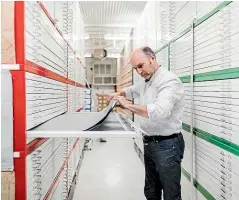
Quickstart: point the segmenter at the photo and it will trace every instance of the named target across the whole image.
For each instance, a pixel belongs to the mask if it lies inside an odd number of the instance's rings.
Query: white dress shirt
[[[173,73],[162,67],[160,67],[151,78],[148,82],[142,81],[137,84],[124,89],[126,93],[126,97],[130,99],[132,98],[139,98],[139,105],[146,105],[148,113],[149,118],[139,117],[138,116],[140,127],[150,135],[156,135],[167,136],[172,134],[181,132],[182,124],[182,118],[184,103],[184,88],[182,83],[180,79]]]

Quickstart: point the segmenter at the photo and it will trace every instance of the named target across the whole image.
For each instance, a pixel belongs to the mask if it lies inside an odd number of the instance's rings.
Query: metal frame
[[[11,72],[13,83],[13,109],[14,123],[13,127],[14,135],[14,159],[15,181],[15,200],[27,200],[27,178],[26,159],[27,155],[32,152],[45,142],[46,142],[48,138],[38,138],[34,140],[27,144],[26,141],[27,137],[26,132],[26,81],[25,76],[26,72],[28,72],[52,79],[68,84],[73,85],[77,87],[84,87],[84,85],[75,81],[71,80],[66,77],[64,77],[44,68],[31,62],[26,60],[25,53],[25,1],[15,1],[14,14],[14,31],[16,63],[13,67],[9,66],[6,67],[11,67]],[[63,36],[62,32],[55,25],[54,21],[42,3],[38,2],[40,6],[51,22],[55,27],[59,33],[75,54],[76,53],[72,48],[68,42]],[[80,63],[81,67],[85,68],[79,58],[78,56],[77,59]]]
[[[11,71],[12,76],[13,80],[13,109],[14,123],[13,127],[14,133],[14,152],[20,156],[14,158],[15,182],[15,200],[23,200],[27,198],[26,177],[26,152],[27,148],[26,141],[26,102],[25,89],[26,91],[25,82],[25,70],[24,72],[25,64],[25,15],[24,17],[25,10],[24,8],[25,2],[21,1],[15,1],[14,15],[15,23],[14,22],[15,40],[15,47],[16,63],[20,65],[20,70],[16,71]]]
[[[193,96],[194,98],[194,83],[193,79],[194,67],[194,19],[191,25],[191,29],[192,45],[192,50],[191,67],[190,74],[191,92],[191,123],[190,130],[192,139],[191,143],[192,141],[191,157],[192,155],[191,172],[191,177],[190,182],[191,180],[192,199],[193,200],[195,199],[195,195],[194,180],[194,156],[195,158],[194,151],[195,141],[195,137],[193,133],[194,121],[194,108],[193,110],[194,101]]]

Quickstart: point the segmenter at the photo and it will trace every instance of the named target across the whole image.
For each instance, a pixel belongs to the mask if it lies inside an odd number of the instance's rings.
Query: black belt
[[[159,136],[161,135],[155,136],[144,136],[143,139],[144,142],[159,141],[161,141],[174,138],[178,137],[178,133],[173,134],[168,136]]]

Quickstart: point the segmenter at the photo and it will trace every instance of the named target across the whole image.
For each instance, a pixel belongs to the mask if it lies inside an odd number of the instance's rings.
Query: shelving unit
[[[121,53],[121,57],[119,58],[118,59],[118,65],[119,67],[117,73],[117,91],[119,91],[124,88],[131,86],[133,83],[132,77],[133,75],[133,70],[129,60],[130,56],[130,54],[133,50],[133,33],[132,31],[128,40],[127,40],[124,48]],[[122,113],[126,115],[130,118],[132,119],[133,118],[133,114],[130,111],[119,108],[118,107],[117,111]]]
[[[182,167],[182,199],[192,200],[199,199],[239,200],[238,188],[239,180],[239,139],[238,135],[239,119],[239,75],[238,60],[239,48],[238,42],[239,36],[239,3],[230,1],[216,2],[183,1],[179,2],[148,1],[135,26],[132,30],[118,60],[117,76],[115,76],[115,60],[98,60],[90,63],[94,69],[92,86],[98,90],[98,86],[104,86],[105,91],[113,91],[117,85],[117,91],[137,83],[143,79],[132,68],[130,61],[130,55],[133,49],[144,46],[149,46],[155,50],[157,61],[160,65],[176,74],[181,80],[185,89],[185,107],[182,119],[182,131],[186,145]],[[8,151],[9,165],[4,166],[6,171],[2,173],[4,182],[3,186],[11,195],[15,194],[15,200],[42,200],[53,199],[60,200],[72,199],[81,162],[84,155],[83,150],[85,141],[81,138],[74,138],[79,132],[72,132],[71,138],[57,138],[60,131],[51,132],[47,131],[46,135],[52,138],[44,138],[43,132],[33,134],[31,130],[46,122],[67,112],[73,113],[83,111],[90,112],[92,104],[92,90],[84,87],[85,83],[84,38],[84,24],[78,2],[29,2],[17,1],[15,2],[4,2],[5,9],[13,12],[2,12],[5,25],[11,21],[6,29],[2,30],[5,41],[3,45],[4,64],[14,65],[11,69],[11,74],[5,72],[3,86],[7,93],[3,107],[8,113],[4,118],[5,125],[13,122],[13,129],[4,131],[10,135],[7,141],[13,141],[12,146],[5,147]],[[119,114],[114,114],[113,121],[118,123],[119,130],[113,134],[105,132],[103,136],[135,137],[134,146],[137,153],[143,162],[143,145],[142,138],[136,137],[138,118],[128,111],[118,108],[117,110],[132,119],[135,123],[122,123],[123,117],[119,122]],[[105,95],[99,95],[99,111],[105,108],[107,104]],[[110,4],[101,8],[113,9],[110,15],[117,11],[116,6],[123,6]],[[91,30],[99,23],[89,23],[87,27]],[[81,137],[91,134],[93,138],[99,136],[81,131]],[[112,29],[110,22],[102,30],[107,28],[106,32]],[[139,104],[138,99],[133,99],[132,103]],[[25,135],[29,130],[30,139]],[[114,40],[113,46],[119,46]],[[108,125],[113,124],[110,118]],[[127,125],[129,129],[125,129],[123,125]],[[101,129],[97,133],[101,136]]]
[[[68,2],[60,3],[60,9],[58,14],[62,14],[62,21],[58,23],[53,19],[42,2],[20,2],[14,2],[15,30],[15,45],[16,63],[20,65],[20,70],[11,70],[13,84],[14,132],[14,146],[15,194],[15,200],[40,199],[67,199],[72,194],[78,169],[83,155],[82,152],[85,141],[78,138],[43,138],[45,139],[36,138],[26,139],[26,131],[31,129],[65,112],[74,112],[83,108],[84,104],[84,94],[83,90],[85,80],[84,53],[84,44],[81,40],[80,43],[83,53],[78,50],[74,50],[78,44],[72,39],[75,32],[75,25],[84,29],[84,25],[79,17],[75,23],[76,5],[74,2]]]
[[[104,75],[106,76],[93,76],[93,82],[94,86],[107,86],[107,85],[109,86],[116,85],[116,76],[108,76]]]
[[[96,86],[111,86],[116,85],[116,76],[114,74],[114,70],[112,64],[101,63],[101,64],[97,62],[97,64],[94,64],[93,67],[93,85]]]
[[[139,47],[147,43],[147,36],[141,42],[137,40],[137,36],[141,36],[143,24],[147,21],[155,21],[156,27],[156,43],[157,47],[155,51],[158,63],[169,70],[173,72],[180,78],[184,85],[185,91],[185,107],[182,122],[183,133],[186,146],[182,166],[182,199],[228,199],[235,200],[239,198],[239,194],[236,189],[238,184],[239,150],[239,138],[236,131],[238,128],[238,112],[239,104],[236,102],[238,90],[239,73],[237,65],[238,46],[237,41],[239,29],[239,25],[236,19],[238,15],[239,6],[238,2],[199,2],[148,2],[142,15],[134,31],[135,37],[134,48]],[[143,147],[142,140],[135,139],[135,148],[141,159],[143,159]],[[157,19],[147,14],[153,11],[157,13]],[[141,80],[135,73],[134,78],[134,83]],[[148,27],[145,35],[149,35],[148,31],[155,31]],[[192,192],[187,192],[190,187]],[[137,124],[137,116],[135,120]]]

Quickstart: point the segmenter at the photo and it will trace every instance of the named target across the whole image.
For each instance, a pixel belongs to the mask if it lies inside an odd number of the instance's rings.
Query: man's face
[[[152,65],[155,61],[156,60],[151,58],[151,59],[142,52],[136,52],[131,58],[131,63],[133,67],[141,77],[142,77],[146,80],[150,79],[151,77],[154,73],[154,69]]]

